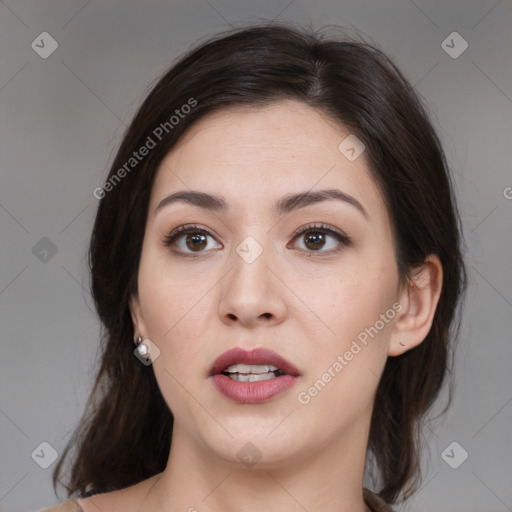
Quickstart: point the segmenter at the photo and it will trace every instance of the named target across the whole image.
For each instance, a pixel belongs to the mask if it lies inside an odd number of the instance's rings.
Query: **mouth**
[[[248,351],[239,348],[235,348],[226,352],[217,358],[210,369],[209,375],[218,391],[227,398],[237,403],[252,404],[267,401],[284,392],[294,385],[300,376],[298,369],[291,363],[278,354],[270,350],[261,348]]]
[[[252,382],[269,380],[286,374],[281,371],[278,367],[271,365],[257,365],[235,364],[230,366],[223,371],[222,374],[233,380],[240,382]]]

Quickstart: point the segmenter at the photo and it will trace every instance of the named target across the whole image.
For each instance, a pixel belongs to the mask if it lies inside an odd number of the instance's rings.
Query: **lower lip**
[[[214,385],[219,392],[227,398],[235,402],[242,404],[254,404],[267,401],[282,393],[292,387],[299,378],[291,375],[283,375],[269,380],[252,382],[244,382],[236,381],[222,374],[218,374],[212,377]]]

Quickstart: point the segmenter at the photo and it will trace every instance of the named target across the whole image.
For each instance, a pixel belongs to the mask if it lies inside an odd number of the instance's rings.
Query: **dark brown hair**
[[[209,113],[240,105],[265,105],[284,99],[295,99],[313,107],[354,134],[366,145],[365,156],[370,170],[383,195],[392,221],[397,264],[401,281],[405,283],[430,254],[438,254],[443,267],[443,287],[430,332],[424,342],[399,357],[389,357],[377,390],[368,444],[378,494],[389,503],[408,496],[416,489],[419,475],[419,424],[439,393],[450,366],[450,352],[460,324],[460,307],[466,284],[466,271],[461,252],[462,240],[460,221],[445,155],[426,110],[415,91],[389,58],[372,44],[344,35],[332,39],[290,24],[266,24],[236,29],[207,40],[181,58],[153,87],[128,128],[113,163],[101,197],[90,243],[89,258],[93,299],[103,327],[101,364],[82,419],[53,473],[54,490],[58,482],[66,487],[68,495],[125,488],[164,470],[169,453],[174,418],[160,392],[155,376],[133,356],[133,326],[128,304],[131,294],[137,293],[137,277],[151,188],[158,166],[186,129]],[[156,132],[162,139],[132,168],[125,165],[150,138],[156,143]],[[63,468],[71,449],[75,448],[74,460],[69,472]]]

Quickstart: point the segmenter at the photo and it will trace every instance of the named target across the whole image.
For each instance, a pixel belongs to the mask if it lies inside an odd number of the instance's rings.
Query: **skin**
[[[138,278],[138,293],[130,302],[135,334],[151,340],[161,351],[152,366],[164,398],[175,416],[172,444],[167,468],[160,474],[127,489],[99,495],[79,501],[85,512],[119,510],[146,512],[154,510],[244,511],[366,512],[362,495],[363,477],[370,420],[378,381],[388,356],[396,356],[420,344],[428,334],[441,290],[442,268],[437,256],[429,257],[411,285],[399,285],[390,219],[379,191],[369,171],[363,154],[351,162],[337,148],[350,132],[307,105],[293,101],[281,101],[265,107],[237,108],[215,113],[194,124],[162,162],[153,184]],[[216,390],[207,374],[217,356],[232,348],[268,347],[292,362],[302,372],[298,383],[280,396],[262,404],[242,405],[230,401]],[[298,402],[298,393],[307,390],[348,349],[357,335],[372,325],[397,302],[403,307],[307,405]],[[323,201],[276,218],[272,204],[284,195],[321,189],[338,189],[360,201],[368,218],[352,205],[342,201]],[[191,189],[222,196],[229,205],[229,212],[211,212],[189,204],[174,203],[154,212],[160,201],[173,192]],[[326,233],[324,246],[308,242],[308,232],[295,239],[296,230],[310,223],[324,223],[349,235],[353,244],[345,247]],[[170,248],[162,240],[178,226],[194,224],[208,229],[215,235],[197,253],[185,234]],[[235,249],[249,235],[259,243],[264,252],[249,265]],[[248,441],[255,445],[262,457],[256,465],[247,468],[236,455]]]

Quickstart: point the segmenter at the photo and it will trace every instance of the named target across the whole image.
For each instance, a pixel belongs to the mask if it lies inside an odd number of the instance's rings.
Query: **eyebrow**
[[[322,202],[335,200],[344,202],[353,206],[368,220],[369,218],[368,214],[359,201],[348,194],[336,189],[326,189],[286,195],[274,203],[274,213],[278,216],[283,216],[295,210],[314,204]],[[155,214],[164,207],[177,202],[181,202],[205,209],[210,211],[225,212],[229,210],[227,203],[224,198],[199,191],[190,190],[188,191],[179,191],[168,196],[161,200],[155,210]]]

